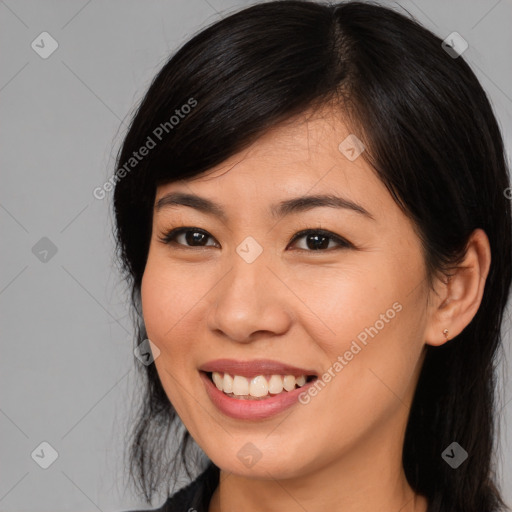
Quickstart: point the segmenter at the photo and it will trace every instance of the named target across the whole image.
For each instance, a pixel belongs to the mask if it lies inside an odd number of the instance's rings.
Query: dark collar
[[[206,469],[193,481],[185,487],[181,489],[168,499],[161,508],[153,511],[154,512],[208,512],[209,504],[212,496],[219,482],[220,469],[210,462]]]

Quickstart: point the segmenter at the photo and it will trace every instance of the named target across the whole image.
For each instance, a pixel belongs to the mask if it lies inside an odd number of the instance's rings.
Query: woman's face
[[[242,475],[291,478],[343,461],[360,460],[363,452],[372,460],[388,456],[400,461],[404,430],[422,359],[428,320],[425,269],[419,238],[386,189],[355,147],[344,124],[331,115],[305,121],[301,118],[271,130],[248,148],[199,177],[158,187],[156,196],[151,244],[142,284],[142,307],[148,338],[162,351],[154,362],[165,391],[189,432],[214,463],[226,471]],[[238,398],[219,390],[201,369],[219,372],[216,378],[230,393],[265,395],[262,399]],[[217,205],[208,209],[198,202],[184,205],[165,196],[172,193],[188,194]],[[161,241],[171,229],[186,226],[190,231],[176,234],[168,244]],[[310,196],[331,196],[331,203],[309,201]],[[279,392],[302,384],[301,373],[308,378],[302,389]],[[293,238],[307,228],[312,232]]]

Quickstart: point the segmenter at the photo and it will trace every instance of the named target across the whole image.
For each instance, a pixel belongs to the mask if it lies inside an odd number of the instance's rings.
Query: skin
[[[484,231],[476,230],[470,239],[465,260],[449,280],[440,276],[429,289],[421,243],[410,220],[405,216],[362,156],[351,162],[337,147],[351,132],[334,110],[307,118],[303,115],[270,129],[251,146],[198,177],[158,187],[155,202],[171,190],[192,193],[218,202],[226,213],[225,221],[187,206],[170,206],[154,212],[152,236],[142,287],[143,314],[149,338],[162,350],[155,363],[167,396],[196,442],[221,470],[221,480],[210,503],[209,512],[259,511],[316,512],[339,509],[345,512],[427,511],[427,501],[409,487],[402,469],[401,453],[408,414],[427,345],[442,345],[446,340],[442,330],[449,329],[448,339],[455,337],[470,321],[479,307],[490,263],[490,247]],[[320,375],[329,369],[366,327],[372,326],[397,302],[403,307],[306,406],[299,403],[271,418],[256,421],[236,420],[223,415],[211,402],[197,371],[202,364],[216,358],[252,359],[267,358],[314,370]],[[349,199],[366,209],[374,219],[348,209],[321,207],[288,215],[278,221],[269,214],[271,205],[295,196],[332,193]],[[353,247],[341,247],[334,241],[315,251],[304,236],[291,243],[294,234],[306,228],[327,230],[349,241]],[[169,245],[158,239],[179,225],[206,230],[209,236],[197,245],[188,245],[183,234]],[[240,257],[235,248],[249,235],[264,249],[252,264]],[[259,461],[248,469],[236,455],[248,441],[262,453]]]

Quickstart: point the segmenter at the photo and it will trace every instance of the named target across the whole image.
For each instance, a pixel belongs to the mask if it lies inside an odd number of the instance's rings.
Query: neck
[[[268,512],[305,512],[323,512],[327,510],[345,512],[389,512],[390,510],[404,512],[427,512],[428,507],[427,500],[413,491],[406,479],[401,460],[403,435],[396,436],[396,423],[391,421],[387,431],[359,440],[358,445],[352,447],[350,452],[338,457],[330,463],[308,468],[308,472],[293,478],[283,479],[269,473],[268,479],[253,478],[228,472],[221,470],[219,484],[211,500],[209,512],[254,512],[264,510]]]

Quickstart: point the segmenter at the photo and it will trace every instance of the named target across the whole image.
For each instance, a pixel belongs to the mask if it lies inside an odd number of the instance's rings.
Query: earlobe
[[[469,238],[466,248],[466,252],[463,260],[453,271],[447,281],[439,285],[437,294],[433,292],[432,307],[429,313],[430,316],[425,334],[425,343],[434,346],[439,346],[456,337],[471,321],[479,309],[482,299],[491,261],[491,253],[488,238],[485,232],[480,228],[473,231]]]

